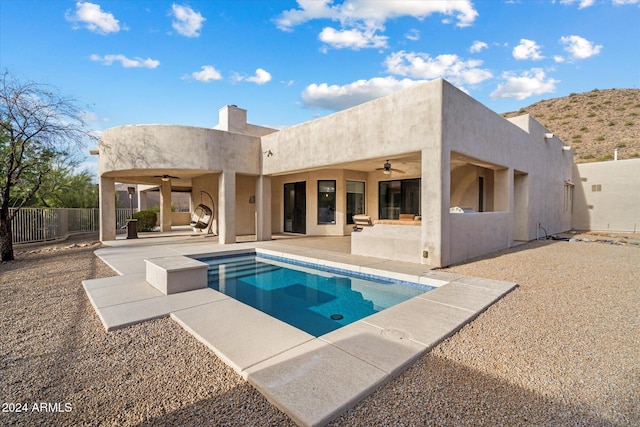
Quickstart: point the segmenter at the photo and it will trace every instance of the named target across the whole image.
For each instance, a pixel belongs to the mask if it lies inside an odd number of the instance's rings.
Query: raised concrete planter
[[[160,291],[167,295],[188,291],[205,288],[207,287],[207,264],[184,256],[171,256],[167,257],[145,259],[146,269],[146,281]]]

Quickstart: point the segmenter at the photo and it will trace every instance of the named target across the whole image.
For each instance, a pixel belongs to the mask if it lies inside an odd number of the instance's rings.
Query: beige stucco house
[[[140,183],[161,190],[161,230],[171,231],[171,190],[190,191],[195,207],[203,190],[214,198],[215,228],[221,244],[233,244],[237,235],[255,235],[257,240],[269,240],[274,233],[298,233],[316,236],[351,236],[353,254],[422,263],[434,267],[446,266],[536,238],[544,230],[548,235],[571,229],[574,185],[579,183],[573,164],[573,152],[547,129],[527,115],[506,120],[441,78],[334,114],[282,130],[247,124],[246,111],[233,105],[220,109],[219,124],[212,129],[167,125],[137,125],[117,127],[104,131],[99,144],[99,164],[102,240],[116,239],[114,186],[116,182]],[[354,232],[353,215],[368,214],[374,225]]]

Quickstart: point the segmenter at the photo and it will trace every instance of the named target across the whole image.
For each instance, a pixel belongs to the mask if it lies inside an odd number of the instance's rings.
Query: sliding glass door
[[[414,179],[387,181],[383,181],[379,182],[379,219],[398,219],[400,214],[409,214],[420,215],[420,187],[421,179]]]

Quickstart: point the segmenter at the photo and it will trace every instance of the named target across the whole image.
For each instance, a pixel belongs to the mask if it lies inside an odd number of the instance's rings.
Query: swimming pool
[[[228,256],[197,257],[208,264],[208,286],[304,331],[315,336],[320,336],[433,289],[428,286],[321,266],[305,262],[259,253],[251,253]]]

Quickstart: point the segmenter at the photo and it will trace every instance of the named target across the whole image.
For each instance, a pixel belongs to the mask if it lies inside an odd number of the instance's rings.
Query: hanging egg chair
[[[206,229],[208,234],[213,234],[212,228],[214,217],[214,213],[212,208],[207,205],[203,203],[203,193],[207,195],[211,201],[211,205],[214,206],[214,201],[210,194],[205,191],[201,190],[201,202],[194,210],[191,217],[190,225],[194,231],[201,232]]]

